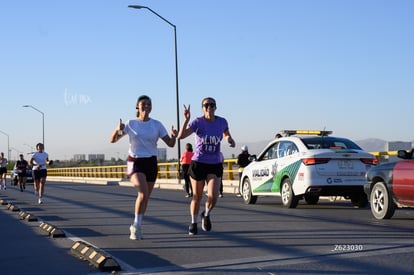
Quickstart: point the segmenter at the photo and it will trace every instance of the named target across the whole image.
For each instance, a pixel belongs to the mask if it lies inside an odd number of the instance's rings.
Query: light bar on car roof
[[[333,133],[332,132],[332,131],[311,130],[310,130],[283,130],[280,132],[286,135],[286,136],[297,135],[312,135],[327,136]]]

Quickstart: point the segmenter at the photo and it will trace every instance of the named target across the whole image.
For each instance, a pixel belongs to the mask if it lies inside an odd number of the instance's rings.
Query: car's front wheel
[[[248,178],[246,178],[243,180],[242,187],[242,192],[241,192],[243,200],[245,204],[255,204],[257,200],[257,196],[252,195],[252,190],[250,182]]]
[[[285,178],[282,183],[281,188],[281,196],[282,202],[284,207],[289,208],[296,208],[296,207],[298,204],[299,198],[295,196],[293,191],[291,182],[289,178]]]
[[[387,188],[383,182],[377,182],[373,187],[370,194],[370,201],[371,211],[373,215],[376,219],[388,219],[392,217],[395,211],[395,207],[394,203],[391,198]]]

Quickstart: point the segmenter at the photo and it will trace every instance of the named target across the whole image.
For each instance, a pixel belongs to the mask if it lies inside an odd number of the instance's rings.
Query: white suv
[[[332,132],[328,131],[302,130],[285,130],[281,132],[284,136],[269,143],[258,156],[251,155],[252,162],[243,170],[240,188],[243,200],[247,204],[254,204],[259,196],[281,196],[284,207],[295,208],[300,200],[304,199],[309,204],[317,204],[320,196],[342,196],[346,199],[350,199],[353,205],[359,207],[365,207],[368,201],[363,187],[365,183],[365,173],[371,166],[376,165],[377,161],[375,157],[362,149],[355,143],[349,139],[329,136]]]

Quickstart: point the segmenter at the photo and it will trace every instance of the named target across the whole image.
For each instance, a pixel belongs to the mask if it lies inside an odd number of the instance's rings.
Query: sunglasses
[[[213,108],[217,107],[216,106],[216,104],[212,102],[211,103],[207,103],[203,104],[203,107],[207,109],[208,107]]]
[[[139,103],[136,107],[137,110],[139,106],[144,107],[152,107],[152,103],[150,102],[146,103],[143,102]]]

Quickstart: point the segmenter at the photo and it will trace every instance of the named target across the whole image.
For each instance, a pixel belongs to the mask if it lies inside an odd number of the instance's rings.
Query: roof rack
[[[283,131],[279,131],[286,136],[299,135],[310,135],[327,136],[333,133],[331,132],[333,131],[328,131],[322,130],[324,131],[318,130],[281,130]]]

